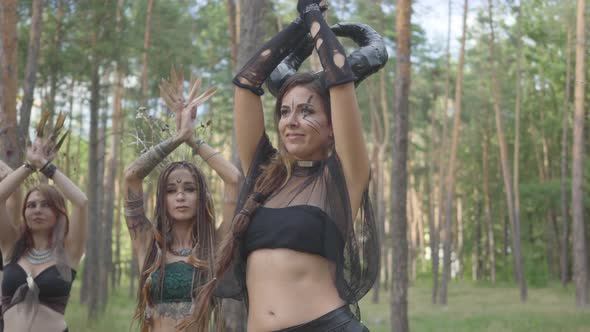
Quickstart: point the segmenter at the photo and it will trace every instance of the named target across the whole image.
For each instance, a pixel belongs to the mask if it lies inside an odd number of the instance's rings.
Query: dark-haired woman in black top
[[[13,332],[57,332],[68,331],[64,317],[65,309],[76,272],[75,270],[84,252],[86,241],[87,213],[87,199],[85,194],[68,178],[51,163],[60,144],[56,142],[57,135],[56,131],[47,139],[42,137],[42,130],[39,129],[37,138],[27,150],[27,161],[24,165],[9,173],[0,183],[0,247],[5,265],[2,283],[2,308],[5,330]],[[8,199],[29,176],[38,171],[54,181],[55,185],[40,184],[26,193],[22,210],[23,223],[20,229],[15,227],[16,223],[7,203]],[[72,203],[72,215],[67,214],[65,198]]]
[[[367,195],[370,169],[354,87],[355,78],[342,46],[322,17],[323,5],[319,0],[299,0],[297,7],[301,16],[263,46],[234,78],[235,90],[234,121],[241,165],[247,177],[238,202],[238,208],[230,233],[218,255],[216,278],[203,288],[197,308],[204,311],[199,324],[204,331],[209,321],[204,309],[212,296],[242,298],[248,307],[248,332],[269,331],[338,331],[355,332],[368,331],[361,322],[357,303],[367,292],[375,281],[379,259],[375,227]],[[279,138],[278,150],[272,146],[266,133],[261,99],[262,85],[281,61],[296,49],[309,32],[324,68],[324,73],[295,74],[284,83],[277,96],[274,117]]]

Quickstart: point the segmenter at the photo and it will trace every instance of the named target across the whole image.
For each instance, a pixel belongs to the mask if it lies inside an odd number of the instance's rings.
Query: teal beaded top
[[[160,270],[156,270],[152,275],[152,282],[150,290],[150,295],[153,303],[155,303],[191,302],[191,286],[193,279],[193,274],[197,268],[183,261],[177,261],[179,262],[170,263],[165,265],[165,274],[163,284],[163,292],[160,291],[158,281]]]

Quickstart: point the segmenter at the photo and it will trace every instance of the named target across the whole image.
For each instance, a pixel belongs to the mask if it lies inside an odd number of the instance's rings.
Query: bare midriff
[[[285,249],[259,249],[250,254],[247,261],[246,281],[249,301],[248,321],[247,332],[265,332],[274,331],[306,323],[320,317],[329,312],[342,306],[346,303],[341,299],[335,286],[335,264],[321,256]]]
[[[5,312],[4,317],[5,331],[18,332],[63,332],[67,327],[64,316],[60,313],[42,304],[37,304],[32,313],[27,312],[26,304],[22,303],[18,303]]]
[[[179,331],[174,327],[178,324],[183,320],[176,320],[168,317],[164,317],[160,316],[161,317],[154,317],[150,326],[150,331],[153,332],[175,332]]]

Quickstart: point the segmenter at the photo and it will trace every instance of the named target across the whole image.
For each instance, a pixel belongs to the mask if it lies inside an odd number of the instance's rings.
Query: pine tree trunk
[[[71,149],[72,135],[70,134],[67,138],[66,152],[65,165],[65,173],[67,177],[72,178],[71,169],[71,161],[73,156],[71,154]],[[72,127],[73,119],[74,90],[76,85],[75,86],[76,80],[72,77],[69,89],[69,110],[68,115],[70,122],[70,128]]]
[[[63,33],[63,19],[65,15],[65,7],[64,0],[58,0],[58,6],[55,21],[55,36],[53,42],[53,44],[49,58],[49,94],[47,97],[47,108],[50,113],[49,124],[52,124],[55,111],[56,98],[58,87],[58,80],[62,70],[62,63],[61,48]]]
[[[38,61],[40,46],[40,42],[42,30],[43,4],[43,0],[32,0],[32,10],[31,25],[29,33],[29,42],[25,72],[24,90],[23,99],[20,109],[20,118],[18,140],[21,147],[26,146],[26,142],[29,128],[31,111],[33,103],[37,72]],[[19,163],[23,162],[24,154],[24,149],[17,149]]]
[[[149,0],[146,15],[145,27],[144,32],[144,40],[142,56],[142,62],[141,85],[141,89],[142,105],[146,105],[148,97],[148,53],[150,42],[151,21],[154,5],[155,7],[155,0]]]
[[[236,31],[239,36],[237,59],[237,68],[243,67],[263,41],[265,36],[264,25],[264,21],[269,5],[268,0],[249,0],[246,6],[242,6],[238,0],[236,11]],[[230,299],[224,299],[223,304],[225,331],[230,332],[244,331],[246,327],[246,313],[241,303]],[[232,155],[231,160],[236,165],[240,165],[235,142],[235,132],[232,131]]]
[[[116,280],[116,286],[119,287],[121,286],[121,278],[124,271],[126,271],[126,266],[127,260],[123,261],[121,254],[122,219],[123,201],[123,196],[121,193],[122,188],[121,185],[121,181],[115,181],[115,189],[117,193],[117,211],[115,219],[115,261],[119,263],[116,268],[117,269]],[[122,179],[122,174],[124,167],[124,161],[122,157],[124,155],[123,144],[123,140],[120,140],[119,145],[120,156],[119,160],[118,169],[118,179]],[[121,120],[121,133],[123,133],[125,129],[125,122]],[[132,257],[129,257],[131,262]]]
[[[98,295],[99,275],[99,245],[100,238],[96,235],[100,234],[100,219],[99,192],[96,190],[88,190],[89,212],[88,219],[89,221],[87,246],[82,289],[88,288],[86,303],[89,309],[88,317],[90,321],[98,319]],[[98,63],[94,61],[91,66],[91,78],[90,121],[89,143],[88,164],[88,188],[98,188],[99,174],[98,163],[99,153],[98,140],[99,130],[98,126],[99,120],[100,85],[99,68]],[[97,37],[97,32],[93,33],[93,46],[96,47]]]
[[[463,207],[461,198],[458,198],[456,203],[457,215],[457,242],[456,246],[458,266],[458,277],[463,278],[463,249],[463,231],[464,227],[463,220]]]
[[[514,194],[512,178],[508,159],[508,154],[506,140],[504,136],[503,123],[500,110],[501,100],[499,84],[496,71],[494,48],[495,39],[494,34],[492,8],[492,0],[488,0],[489,7],[488,9],[490,29],[490,64],[493,98],[493,106],[495,114],[498,143],[500,151],[501,165],[505,188],[506,198],[508,209],[508,213],[511,225],[512,234],[512,253],[514,261],[515,271],[520,288],[520,297],[522,302],[526,302],[527,296],[527,292],[526,279],[524,274],[522,253],[521,249],[519,213],[514,204]]]
[[[416,277],[416,251],[417,245],[416,237],[417,239],[416,228],[416,221],[414,204],[413,195],[413,183],[411,175],[410,177],[407,201],[407,218],[409,227],[408,238],[408,257],[407,257],[409,269],[409,281],[411,282],[415,281]],[[407,173],[411,173],[411,171]]]
[[[440,304],[447,305],[447,289],[448,283],[451,277],[451,255],[452,233],[452,205],[454,195],[454,191],[456,160],[457,151],[460,138],[461,127],[462,95],[463,69],[465,53],[465,42],[467,30],[467,26],[468,0],[464,0],[463,28],[457,76],[455,98],[455,109],[451,147],[444,189],[445,200],[444,211],[444,215],[445,237],[443,245],[443,269],[440,298]]]
[[[482,217],[481,208],[482,204],[481,199],[478,194],[477,206],[476,211],[474,232],[473,241],[474,245],[472,251],[472,260],[471,258],[472,266],[472,280],[475,281],[480,280],[483,274],[482,261],[482,246],[481,242],[482,234],[482,223],[481,221]]]
[[[118,161],[121,157],[119,151],[121,136],[121,121],[122,114],[121,110],[122,104],[123,85],[122,84],[123,76],[119,68],[115,74],[114,97],[113,105],[112,126],[110,146],[110,154],[106,171],[105,192],[106,193],[104,215],[105,213],[105,226],[106,234],[105,243],[105,267],[109,274],[114,275],[113,255],[112,250],[112,230],[114,221],[115,203],[115,183],[117,172]]]
[[[418,219],[417,220],[418,226],[417,224],[418,230],[418,245],[419,251],[418,253],[420,258],[421,272],[426,272],[425,246],[426,246],[425,242],[424,229],[424,210],[422,206],[420,198],[423,197],[422,193],[416,191],[416,199]]]
[[[562,228],[561,241],[560,264],[560,277],[563,288],[567,286],[568,280],[568,247],[569,230],[568,215],[567,192],[568,178],[567,167],[568,134],[569,130],[568,121],[569,117],[570,101],[571,63],[571,53],[572,31],[568,24],[567,33],[566,60],[566,75],[565,98],[562,122],[561,167],[561,208]]]
[[[586,42],[585,33],[585,0],[577,0],[576,54],[575,75],[574,104],[573,139],[572,164],[572,199],[571,203],[572,207],[573,223],[572,231],[573,237],[573,277],[576,290],[576,303],[578,307],[588,306],[589,302],[588,285],[588,258],[584,217],[584,160],[585,156],[584,145],[584,134],[585,112],[584,108],[585,88],[586,84],[585,77]]]
[[[492,213],[491,215],[491,205],[489,185],[489,139],[486,133],[484,134],[482,154],[483,174],[483,184],[484,206],[484,213],[486,222],[487,240],[490,269],[490,280],[493,285],[496,281],[495,243]],[[505,239],[504,243],[506,243]]]
[[[438,234],[437,235],[439,242],[443,241],[443,274],[440,287],[440,292],[446,294],[445,273],[444,248],[444,243],[446,243],[447,232],[444,223],[444,208],[443,210],[445,187],[446,161],[444,157],[446,154],[445,149],[447,146],[448,116],[448,103],[450,92],[450,55],[451,25],[451,18],[452,10],[451,1],[449,0],[448,3],[448,27],[446,51],[446,59],[445,80],[443,106],[442,121],[442,134],[441,132],[438,160],[439,166],[437,208],[436,220]],[[436,303],[436,298],[439,294],[434,294],[434,303]],[[445,302],[439,301],[439,303],[446,304],[446,298]],[[438,271],[436,271],[436,275],[438,278]],[[438,285],[438,280],[436,282]]]
[[[96,188],[98,200],[97,208],[98,210],[98,218],[94,221],[98,223],[98,233],[95,235],[98,239],[98,262],[99,266],[98,271],[98,282],[97,286],[98,308],[99,313],[104,311],[108,297],[108,265],[106,265],[107,260],[106,256],[108,239],[105,218],[105,187],[104,183],[105,177],[106,136],[107,112],[105,108],[100,115],[100,120],[101,124],[99,130],[97,165],[98,175],[97,186],[91,188]]]
[[[371,171],[373,175],[371,179],[371,199],[374,204],[378,201],[378,187],[383,184],[378,181],[376,174],[378,174],[380,166],[379,155],[379,144],[381,127],[379,125],[379,120],[377,116],[377,111],[375,91],[375,86],[371,80],[366,83],[370,83],[369,94],[369,107],[371,118],[372,134],[373,142],[370,159],[371,165]],[[372,290],[372,302],[375,304],[379,303],[379,299],[381,286],[381,273],[378,273],[375,283]],[[383,246],[384,225],[381,222],[378,208],[375,214],[377,226],[377,231],[379,239],[379,243]]]
[[[230,41],[232,68],[235,69],[237,65],[238,48],[237,39],[236,18],[236,7],[234,1],[236,0],[227,0],[227,9],[229,25]]]
[[[522,3],[521,1],[517,9],[517,32],[516,77],[516,84],[515,91],[516,89],[515,112],[515,135],[513,161],[513,172],[514,204],[517,215],[520,209],[519,178],[519,163],[520,129],[521,89],[521,76],[522,30],[521,14],[522,8]],[[519,218],[518,214],[517,218]]]
[[[398,0],[396,10],[396,28],[397,36],[396,57],[397,61],[396,66],[395,97],[393,138],[393,160],[391,173],[392,179],[391,183],[392,189],[391,195],[392,221],[392,247],[393,251],[392,262],[393,269],[392,276],[391,301],[391,327],[393,331],[402,332],[409,331],[407,298],[408,292],[408,272],[407,259],[408,255],[407,232],[407,216],[406,205],[407,183],[408,125],[409,96],[411,81],[411,32],[410,28],[411,16],[411,0]]]
[[[428,146],[428,156],[429,156],[427,181],[426,182],[428,194],[428,209],[429,241],[431,256],[431,265],[433,288],[432,286],[431,298],[432,304],[437,304],[438,289],[439,257],[439,245],[438,241],[439,237],[439,233],[436,216],[436,196],[435,189],[433,185],[434,179],[435,155],[435,116],[431,113],[430,134],[430,138]],[[433,98],[434,102],[438,99],[435,91]]]
[[[1,72],[0,89],[0,131],[3,135],[0,141],[0,159],[13,169],[16,169],[20,165],[18,139],[18,130],[16,106],[16,101],[18,89],[18,60],[17,55],[18,45],[17,32],[18,10],[18,0],[2,0],[0,3],[0,35],[1,41],[0,60]]]

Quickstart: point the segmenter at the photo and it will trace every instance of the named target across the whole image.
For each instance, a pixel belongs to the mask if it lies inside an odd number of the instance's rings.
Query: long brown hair
[[[47,202],[48,205],[55,215],[58,223],[61,217],[65,218],[65,227],[63,237],[59,238],[65,238],[69,231],[69,219],[66,205],[64,197],[55,186],[44,184],[39,184],[38,186],[34,187],[27,192],[24,198],[21,213],[23,223],[21,226],[21,234],[19,238],[16,242],[10,255],[9,262],[15,264],[26,251],[33,247],[34,244],[31,230],[27,224],[25,216],[25,212],[28,199],[33,192],[39,192]],[[53,241],[53,232],[56,227],[54,227],[48,236],[49,246],[51,247],[56,245]]]
[[[248,194],[248,198],[233,219],[229,234],[224,237],[217,256],[215,278],[210,281],[200,290],[196,304],[196,323],[199,331],[206,331],[210,323],[209,308],[214,291],[218,284],[218,278],[222,277],[229,268],[237,250],[240,244],[239,240],[248,227],[252,216],[256,210],[271,194],[285,185],[291,176],[291,166],[294,160],[285,149],[283,143],[279,141],[279,152],[274,155],[269,164],[262,166],[262,172],[256,181],[253,191]],[[318,75],[313,73],[298,73],[289,78],[281,88],[277,96],[274,115],[275,128],[278,128],[282,100],[286,93],[294,87],[299,86],[305,87],[316,93],[322,101],[330,123],[331,123],[331,114],[329,92],[322,83],[322,81]],[[217,330],[221,331],[221,322],[217,321]]]
[[[153,239],[149,246],[141,272],[138,293],[138,302],[134,318],[140,322],[142,331],[148,331],[150,322],[145,314],[153,302],[150,291],[152,284],[152,276],[155,271],[160,271],[158,278],[158,288],[162,293],[165,274],[165,255],[171,244],[172,222],[169,217],[166,208],[166,187],[168,177],[172,171],[181,168],[187,169],[193,177],[197,188],[197,201],[198,207],[196,216],[191,228],[192,241],[194,244],[187,262],[196,268],[193,274],[191,289],[213,278],[213,272],[212,267],[215,261],[214,250],[215,222],[214,207],[204,173],[191,163],[182,161],[170,163],[160,174],[157,185],[156,203],[154,219],[156,225],[152,225]],[[190,292],[194,302],[195,294]],[[191,320],[190,316],[185,320]]]

